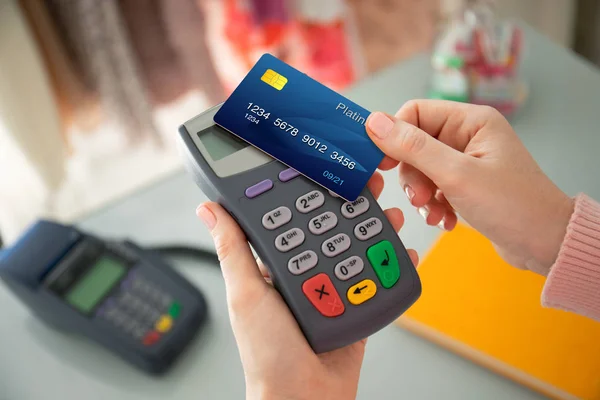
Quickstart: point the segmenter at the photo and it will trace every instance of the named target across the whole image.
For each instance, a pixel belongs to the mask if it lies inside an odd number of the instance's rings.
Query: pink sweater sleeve
[[[552,267],[546,281],[542,295],[542,302],[543,306],[560,309],[580,314],[591,318],[600,321],[600,204],[584,194],[579,194],[575,199],[575,207],[574,212],[567,227],[567,231],[556,261]]]

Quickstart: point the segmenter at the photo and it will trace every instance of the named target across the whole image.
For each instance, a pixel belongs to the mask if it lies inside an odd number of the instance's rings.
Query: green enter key
[[[392,244],[388,240],[384,240],[368,248],[367,252],[367,256],[377,275],[383,287],[387,289],[392,287],[399,279],[400,275],[398,260]]]

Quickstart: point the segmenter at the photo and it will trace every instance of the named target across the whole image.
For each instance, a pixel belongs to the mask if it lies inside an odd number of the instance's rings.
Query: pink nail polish
[[[437,225],[439,229],[446,231],[447,229],[445,224],[446,222],[445,223],[445,218],[441,218],[443,219],[437,224],[439,225]]]
[[[404,190],[410,202],[411,201],[412,202],[413,197],[414,199],[415,194],[414,190],[408,185],[405,185]]]
[[[427,221],[429,215],[429,211],[427,207],[425,206],[418,208],[418,211],[421,216]]]

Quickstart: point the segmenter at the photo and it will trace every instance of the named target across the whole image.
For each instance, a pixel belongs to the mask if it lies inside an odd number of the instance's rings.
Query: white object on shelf
[[[295,4],[297,10],[302,17],[310,21],[323,22],[331,21],[344,16],[346,13],[346,3],[342,0],[298,0]]]
[[[573,0],[495,0],[493,3],[498,16],[502,18],[514,18],[519,19],[525,22],[547,36],[556,43],[566,47],[571,47],[574,35],[575,16],[576,12],[577,2]],[[455,11],[460,7],[465,4],[466,0],[442,0],[441,5],[442,11],[446,16]]]

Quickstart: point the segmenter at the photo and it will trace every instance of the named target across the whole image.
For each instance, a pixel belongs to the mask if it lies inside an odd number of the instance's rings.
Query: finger
[[[219,204],[212,202],[208,202],[199,206],[196,211],[197,216],[202,220],[210,231],[214,241],[228,293],[235,298],[249,292],[266,288],[263,276],[260,272],[245,236],[233,218]]]
[[[381,162],[378,167],[378,169],[385,171],[395,168],[397,166],[399,162],[396,160],[387,156],[384,156],[383,160]]]
[[[442,229],[448,231],[452,231],[456,226],[458,222],[457,214],[453,211],[447,211],[447,212],[440,223],[437,225]]]
[[[497,119],[496,111],[490,107],[486,107],[472,104],[440,100],[413,100],[404,104],[395,115],[395,117],[419,128],[456,150],[463,152],[471,140],[483,126]]]
[[[413,249],[408,249],[407,251],[410,258],[412,262],[415,267],[418,265],[419,261],[419,257],[417,252]]]
[[[435,226],[439,224],[442,219],[446,214],[447,210],[445,206],[441,204],[433,197],[425,206],[420,207],[417,209],[419,213],[425,220],[427,224],[431,226]]]
[[[455,212],[453,208],[444,195],[443,192],[438,190],[435,195],[435,199],[447,210],[442,220],[438,224],[438,228],[449,231],[453,229],[457,223],[457,217]]]
[[[376,170],[367,183],[367,186],[376,200],[378,199],[382,192],[384,187],[384,180],[382,174],[377,171]]]
[[[434,183],[426,176],[421,172],[409,164],[402,162],[400,165],[399,172],[400,182],[411,204],[416,207],[420,207],[426,205],[434,195],[437,189]]]
[[[471,160],[470,157],[437,140],[422,130],[413,125],[398,119],[392,119],[381,112],[375,112],[368,117],[367,124],[367,132],[376,145],[387,155],[399,161],[407,162],[422,172],[439,186],[449,183],[455,178],[455,171]]]
[[[387,156],[384,156],[383,160],[381,162],[378,167],[378,169],[385,171],[395,168],[398,165],[399,161]],[[385,113],[389,118],[394,118],[389,114]]]
[[[385,209],[384,213],[386,217],[390,222],[392,226],[396,232],[399,232],[404,224],[404,215],[402,211],[400,209],[396,208],[391,208],[386,210]]]
[[[444,194],[441,190],[436,190],[435,196],[434,196],[437,201],[442,204],[446,206],[448,209],[453,210],[453,208],[451,204],[448,201]]]
[[[267,267],[264,264],[260,258],[256,258],[256,262],[263,277],[266,278],[270,278],[270,274]]]

